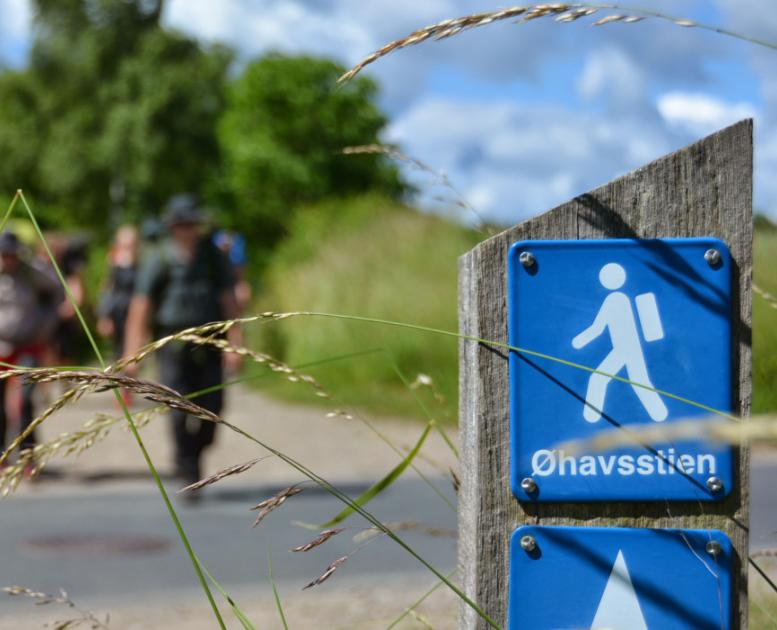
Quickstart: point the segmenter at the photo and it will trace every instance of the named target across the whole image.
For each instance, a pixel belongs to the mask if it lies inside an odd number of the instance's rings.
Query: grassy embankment
[[[758,295],[753,295],[753,302],[753,413],[777,412],[777,311]],[[774,261],[777,257],[777,226],[764,226],[757,230],[754,245],[754,283],[771,294],[777,296],[777,265]]]
[[[344,204],[335,212],[313,208],[301,216],[274,259],[257,306],[258,310],[309,310],[368,316],[419,324],[449,330],[457,330],[456,258],[485,236],[436,217],[432,217],[376,199],[364,199]],[[420,372],[431,376],[445,398],[444,411],[450,422],[455,420],[457,396],[457,343],[449,338],[370,324],[312,318],[302,318],[254,327],[254,344],[293,364],[371,348],[385,348],[411,380]],[[396,376],[385,354],[359,357],[310,371],[336,396],[338,402],[372,411],[405,415],[419,413],[412,395]],[[777,312],[761,298],[754,295],[754,413],[777,411]],[[769,262],[777,251],[777,230],[761,229],[757,233],[755,245],[755,282],[766,290],[777,295],[777,266]],[[286,399],[317,402],[304,388],[282,384],[269,386],[271,392]],[[269,387],[264,379],[260,386]]]
[[[426,215],[379,198],[369,197],[323,208],[313,208],[301,214],[291,229],[292,236],[281,246],[273,260],[257,305],[258,310],[289,311],[304,310],[367,316],[453,330],[457,330],[457,257],[475,245],[484,236],[440,218]],[[430,375],[445,400],[442,408],[432,400],[436,412],[454,422],[457,399],[457,340],[367,323],[306,317],[251,327],[252,343],[294,365],[321,358],[372,349],[386,350],[309,370],[335,397],[334,406],[346,405],[382,413],[408,415],[420,413],[412,391],[403,385],[392,366],[392,360],[411,381],[420,373]],[[257,382],[282,398],[316,402],[305,388],[261,381]],[[419,392],[430,402],[430,391]]]

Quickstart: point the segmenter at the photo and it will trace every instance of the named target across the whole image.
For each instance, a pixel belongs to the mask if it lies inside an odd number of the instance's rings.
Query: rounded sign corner
[[[532,241],[526,240],[520,240],[512,243],[509,249],[508,258],[511,264],[516,263],[518,257],[523,250],[527,249]]]

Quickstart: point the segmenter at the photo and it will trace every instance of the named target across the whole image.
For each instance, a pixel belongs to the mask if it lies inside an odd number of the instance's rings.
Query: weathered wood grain
[[[460,258],[459,298],[460,330],[464,334],[502,342],[507,342],[506,270],[508,250],[513,241],[531,239],[578,239],[628,237],[636,238],[710,236],[719,237],[729,245],[733,262],[733,341],[734,409],[746,417],[750,411],[751,391],[752,120],[745,120],[485,241]],[[711,503],[610,503],[521,505],[511,494],[509,479],[508,361],[506,351],[464,341],[460,345],[460,421],[462,480],[459,496],[459,578],[466,593],[500,624],[506,622],[509,534],[522,524],[647,527],[717,528],[729,534],[736,549],[734,627],[747,627],[747,582],[749,451],[744,446],[737,449],[738,484],[726,501]],[[462,606],[460,628],[486,628],[486,624],[467,606]]]

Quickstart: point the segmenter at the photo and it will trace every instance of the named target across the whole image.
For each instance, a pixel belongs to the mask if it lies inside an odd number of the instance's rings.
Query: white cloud
[[[606,45],[596,49],[589,54],[577,82],[578,91],[585,100],[592,100],[596,98],[604,98],[610,108],[622,108],[634,106],[644,100],[646,89],[646,80],[644,70],[621,48],[610,45]]]
[[[506,222],[514,222],[550,208],[685,144],[661,126],[659,118],[619,117],[580,111],[550,103],[528,105],[507,101],[459,102],[452,100],[430,98],[417,103],[393,123],[389,130],[388,140],[401,143],[409,154],[445,171],[472,204],[488,216]],[[440,192],[425,191],[426,201]]]
[[[274,49],[297,53],[305,52],[329,55],[349,64],[355,63],[373,49],[417,26],[419,20],[432,19],[453,9],[454,0],[425,0],[424,4],[409,0],[373,0],[369,2],[357,0],[242,0],[171,0],[166,7],[165,23],[209,41],[222,41],[235,46],[243,56],[252,56]]]
[[[757,123],[757,198],[761,207],[777,207],[777,185],[769,175],[777,168],[777,110],[777,80],[773,71],[774,53],[754,56],[765,104],[760,112],[729,90],[725,92],[725,80],[712,75],[715,60],[731,61],[731,40],[696,29],[682,29],[665,22],[653,21],[591,29],[582,24],[560,25],[547,19],[526,24],[498,23],[440,42],[429,42],[392,54],[367,70],[379,81],[383,95],[380,102],[393,120],[386,139],[400,142],[407,153],[445,171],[471,202],[492,216],[509,222],[539,212],[747,115],[762,114]],[[235,47],[243,61],[272,49],[295,54],[305,53],[332,56],[348,66],[374,49],[421,26],[452,17],[495,8],[491,0],[193,0],[167,0],[164,23],[207,41],[220,41]],[[777,15],[765,0],[715,0],[724,13],[723,23],[777,41]],[[8,50],[26,50],[30,19],[29,0],[0,0],[0,59],[9,59]],[[708,0],[655,0],[651,7],[680,15],[690,14]]]
[[[708,94],[698,93],[670,92],[660,96],[657,101],[657,108],[663,118],[670,126],[697,136],[703,136],[734,123],[744,118],[755,117],[758,112],[753,104],[745,102],[729,103]]]

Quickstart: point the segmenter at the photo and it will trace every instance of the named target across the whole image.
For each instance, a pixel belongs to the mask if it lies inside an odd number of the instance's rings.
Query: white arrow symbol
[[[591,626],[592,630],[648,630],[622,551],[619,551]]]

